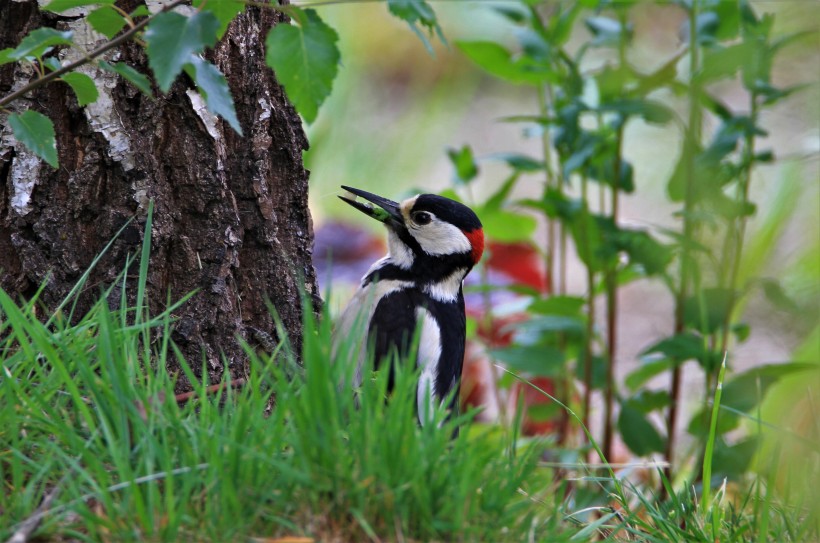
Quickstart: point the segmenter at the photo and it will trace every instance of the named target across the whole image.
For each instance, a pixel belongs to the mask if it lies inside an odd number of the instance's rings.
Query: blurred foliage
[[[671,406],[682,407],[684,390],[656,387],[657,376],[701,368],[703,409],[694,408],[686,425],[700,452],[691,457],[699,464],[708,435],[710,405],[724,351],[744,368],[743,345],[772,329],[788,335],[794,345],[817,318],[816,253],[805,244],[816,245],[816,188],[805,185],[816,169],[816,149],[806,133],[817,128],[807,117],[785,124],[777,118],[813,105],[817,90],[795,66],[810,66],[817,34],[808,34],[791,7],[703,0],[677,3],[519,2],[435,8],[453,50],[436,49],[436,58],[426,56],[423,47],[357,34],[346,47],[359,55],[340,91],[345,98],[330,98],[327,116],[311,128],[317,148],[309,158],[319,199],[343,178],[381,193],[398,186],[432,189],[472,205],[483,219],[489,240],[530,244],[542,256],[546,290],[527,299],[526,319],[514,325],[511,344],[492,346],[490,356],[527,376],[555,379],[560,399],[585,413],[599,395],[620,407],[606,407],[602,427],[616,429],[635,455],[678,453]],[[814,371],[798,361],[728,374],[711,460],[714,478],[743,476],[759,441],[727,433],[758,409],[768,390],[792,374],[813,375]],[[639,362],[621,368],[613,334],[630,319],[616,306],[621,287],[643,279],[665,286],[677,306],[669,309],[667,337],[645,338]],[[457,21],[478,13],[492,21],[469,33]],[[382,43],[404,60],[398,66],[372,54]],[[571,309],[544,306],[554,297],[584,300]],[[360,132],[355,146],[347,133],[336,136],[329,121]],[[474,71],[465,71],[459,52],[492,79],[477,79]],[[497,119],[476,133],[473,114]],[[690,458],[680,456],[678,473],[691,474]],[[383,99],[352,111],[362,95]],[[572,427],[562,426],[559,441],[574,442]],[[776,318],[744,320],[749,308]],[[783,261],[784,243],[804,256]],[[354,25],[360,16],[347,12],[337,23]],[[626,371],[627,390],[618,386],[613,375]],[[445,133],[454,132],[471,144],[455,143]],[[400,135],[405,129],[418,136],[411,143]],[[644,303],[668,306],[668,301],[647,299]],[[451,161],[452,175],[441,164],[445,157]],[[526,137],[511,141],[511,128]],[[742,390],[745,400],[738,403],[734,390]],[[459,14],[448,21],[445,10]],[[451,188],[440,188],[449,176]]]

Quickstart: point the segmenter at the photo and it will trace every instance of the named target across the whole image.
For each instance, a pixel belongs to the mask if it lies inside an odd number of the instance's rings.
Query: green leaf
[[[756,408],[764,398],[769,388],[782,378],[797,373],[808,373],[807,379],[818,379],[818,367],[816,363],[789,362],[781,364],[770,364],[759,366],[736,376],[723,386],[721,405],[734,410],[746,413],[750,412]],[[709,426],[709,416],[707,410],[700,410],[692,419],[688,427],[688,432],[696,436],[704,436],[708,434]],[[737,427],[740,423],[740,418],[737,414],[727,410],[721,410],[718,420],[718,433],[723,434]]]
[[[632,32],[632,28],[629,24],[624,26],[617,20],[601,16],[596,16],[585,19],[585,24],[587,28],[593,35],[592,45],[597,46],[608,46],[617,45],[623,38],[630,39]]]
[[[779,309],[794,313],[798,313],[800,309],[798,305],[786,292],[782,285],[778,280],[770,278],[760,278],[758,282],[769,302]]]
[[[564,374],[564,354],[557,348],[540,345],[531,346],[514,346],[490,350],[490,356],[502,362],[511,369],[527,373],[534,376],[559,376]]]
[[[593,355],[591,359],[591,382],[592,388],[598,390],[603,389],[607,383],[608,360],[602,356]],[[580,382],[584,382],[586,378],[586,366],[585,358],[582,354],[575,365],[575,376]]]
[[[624,252],[628,255],[630,263],[640,265],[647,275],[656,275],[664,272],[673,259],[673,253],[670,247],[659,242],[646,231],[615,226],[615,230],[611,241],[618,250]]]
[[[458,47],[475,63],[484,70],[492,75],[513,83],[524,84],[529,84],[549,82],[558,82],[559,77],[548,65],[527,56],[523,56],[514,60],[510,52],[497,43],[489,42],[457,42]]]
[[[643,351],[640,355],[657,354],[662,354],[676,363],[680,363],[689,360],[699,360],[703,358],[705,352],[705,348],[703,342],[703,338],[693,333],[686,332],[674,335],[661,340]]]
[[[737,479],[746,474],[752,460],[759,449],[759,444],[758,436],[753,436],[740,441],[733,445],[728,445],[722,437],[718,437],[715,441],[715,447],[713,452],[712,463],[713,477]]]
[[[527,172],[542,171],[544,168],[544,162],[526,155],[517,153],[495,153],[484,157],[489,160],[498,160],[506,163],[515,170],[523,172]]]
[[[112,7],[108,6],[104,6],[93,11],[87,16],[87,20],[94,30],[104,35],[110,39],[114,37],[126,24],[126,20],[121,13]]]
[[[149,25],[145,33],[149,62],[161,91],[166,94],[175,79],[190,60],[191,55],[199,53],[216,42],[216,32],[219,27],[219,22],[213,12],[203,11],[188,17],[172,12],[159,13]]]
[[[654,390],[642,389],[627,400],[627,404],[645,414],[667,407],[671,404],[671,397],[668,391],[664,390]]]
[[[217,33],[217,37],[221,39],[226,31],[229,24],[235,17],[239,13],[244,9],[245,4],[239,0],[193,0],[192,6],[198,9],[204,9],[213,13],[220,23]]]
[[[723,78],[732,77],[744,66],[752,61],[755,50],[753,43],[745,42],[726,47],[706,49],[703,56],[702,68],[696,76],[696,81],[702,84]]]
[[[504,206],[508,204],[508,199],[511,192],[518,180],[519,176],[518,172],[513,172],[489,198],[484,203],[480,210],[482,216],[486,215],[488,216],[497,211],[501,210]]]
[[[808,373],[807,379],[815,379],[820,375],[817,364],[797,362],[790,362],[781,364],[767,364],[753,368],[736,376],[724,385],[721,404],[741,411],[748,412],[755,408],[770,387],[779,380],[789,375],[803,372]]]
[[[684,321],[688,327],[699,331],[704,334],[708,334],[718,331],[727,321],[736,300],[737,293],[730,289],[716,287],[703,289],[701,293],[692,296],[686,300],[684,311]]]
[[[541,298],[537,299],[530,304],[528,308],[529,312],[546,315],[576,316],[580,316],[582,310],[587,302],[585,298],[576,296],[560,295],[554,295],[547,298]]]
[[[120,62],[112,64],[104,61],[100,61],[100,66],[106,70],[118,74],[128,81],[147,96],[153,99],[153,92],[149,78],[129,65]]]
[[[131,18],[141,17],[143,16],[147,17],[151,15],[150,11],[148,9],[145,5],[138,6],[129,14]]]
[[[585,318],[579,315],[572,315],[568,316],[558,315],[545,315],[543,316],[537,316],[520,323],[516,327],[516,340],[523,343],[536,343],[540,342],[545,338],[554,336],[557,334],[564,334],[568,337],[583,337],[586,332],[586,322]]]
[[[337,46],[338,36],[334,30],[323,22],[315,10],[309,9],[303,11],[299,10],[304,21],[300,27],[278,23],[270,32],[266,40],[266,63],[274,70],[278,81],[283,84],[290,100],[308,123],[314,122],[319,107],[331,92],[332,85],[337,73],[340,56]]]
[[[626,386],[632,391],[636,391],[645,383],[650,379],[660,374],[673,368],[675,364],[668,358],[663,358],[659,360],[654,360],[642,363],[638,368],[633,371],[626,377],[625,382]]]
[[[625,443],[633,453],[639,456],[645,456],[655,452],[663,452],[664,448],[664,439],[655,428],[640,411],[627,402],[622,405],[618,421],[618,428]]]
[[[602,111],[610,111],[618,113],[625,117],[637,115],[644,119],[647,123],[660,124],[665,124],[673,119],[674,114],[670,108],[658,102],[647,99],[639,99],[626,99],[614,100],[603,104],[598,108]]]
[[[535,218],[531,216],[504,210],[497,210],[487,214],[481,214],[483,229],[488,238],[496,241],[507,242],[525,241],[530,239],[537,227],[537,222]]]
[[[116,0],[54,0],[42,8],[43,10],[58,13],[77,7],[80,7],[90,5],[113,5]]]
[[[467,184],[477,176],[479,170],[474,158],[472,150],[469,145],[465,145],[460,149],[448,149],[447,154],[455,169],[455,179],[457,184]]]
[[[55,45],[73,45],[71,39],[74,32],[68,31],[62,32],[49,28],[42,27],[35,30],[25,37],[17,47],[0,50],[0,65],[15,62],[25,58],[37,58],[41,56],[51,47]]]
[[[417,23],[419,23],[427,28],[430,33],[434,31],[438,34],[439,38],[443,40],[442,34],[434,11],[430,5],[424,0],[388,0],[388,10],[395,16],[405,21],[424,44],[428,51],[432,52],[432,48],[429,42],[422,32],[418,28]]]
[[[99,94],[95,84],[92,78],[85,74],[77,72],[71,72],[61,76],[61,79],[68,84],[69,84],[77,97],[78,105],[82,107],[97,100]]]
[[[28,110],[21,114],[9,114],[8,120],[15,138],[26,146],[32,152],[40,158],[44,160],[54,168],[58,167],[58,160],[54,127],[50,119],[44,115],[32,110]]]
[[[569,225],[579,258],[581,259],[585,266],[594,271],[602,271],[606,266],[606,262],[602,255],[603,237],[599,227],[599,223],[585,207],[573,216]]]
[[[226,79],[216,66],[196,56],[191,56],[191,62],[185,67],[193,70],[187,70],[196,83],[199,90],[205,99],[206,106],[211,113],[221,116],[238,134],[242,135],[241,127],[237,118],[234,103]]]

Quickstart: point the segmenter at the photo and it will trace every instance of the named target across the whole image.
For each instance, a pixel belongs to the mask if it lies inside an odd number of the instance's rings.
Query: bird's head
[[[359,189],[342,186],[351,196],[339,196],[342,200],[371,217],[385,224],[389,230],[388,245],[391,257],[398,266],[408,269],[416,265],[455,268],[463,268],[465,275],[482,257],[484,246],[484,237],[481,223],[476,214],[468,207],[454,200],[431,194],[420,194],[398,203]],[[357,197],[367,200],[362,202]]]

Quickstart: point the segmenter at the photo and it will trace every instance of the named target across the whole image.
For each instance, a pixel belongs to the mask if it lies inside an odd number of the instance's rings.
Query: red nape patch
[[[470,242],[472,247],[472,256],[474,264],[477,264],[481,259],[484,249],[484,238],[483,229],[479,228],[470,232],[464,231],[464,233]]]

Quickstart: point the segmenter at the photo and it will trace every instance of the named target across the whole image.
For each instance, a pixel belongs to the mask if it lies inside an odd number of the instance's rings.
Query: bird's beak
[[[347,186],[340,187],[355,196],[352,199],[346,196],[340,196],[338,197],[360,211],[373,218],[390,226],[402,226],[404,223],[400,208],[398,203],[365,191]],[[362,202],[355,198],[360,197],[371,203]],[[369,203],[376,204],[377,208]]]

